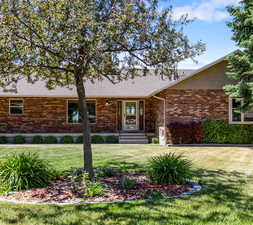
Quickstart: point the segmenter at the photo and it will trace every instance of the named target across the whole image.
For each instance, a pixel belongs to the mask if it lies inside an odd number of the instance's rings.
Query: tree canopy
[[[76,86],[79,103],[79,109],[83,124],[85,168],[92,174],[92,158],[90,140],[90,132],[87,114],[87,107],[85,99],[85,82],[89,80],[94,83],[98,80],[107,79],[114,83],[137,76],[144,76],[149,68],[155,69],[156,73],[171,77],[177,74],[177,64],[184,59],[193,58],[204,51],[204,45],[201,41],[192,45],[183,31],[184,26],[190,22],[185,15],[178,20],[173,20],[173,11],[171,7],[163,10],[158,8],[158,0],[25,0],[0,0],[0,87],[15,87],[20,78],[32,83],[42,79],[50,90],[58,86],[66,87],[71,86]]]
[[[230,85],[225,86],[225,91],[232,97],[242,98],[243,102],[242,107],[238,110],[246,111],[253,108],[253,0],[242,0],[239,6],[234,6],[228,7],[228,11],[232,17],[232,21],[227,23],[233,32],[232,41],[233,39],[239,48],[240,46],[241,52],[233,54],[228,57],[229,64],[228,68],[229,72],[227,73],[228,77],[235,81],[235,83]]]

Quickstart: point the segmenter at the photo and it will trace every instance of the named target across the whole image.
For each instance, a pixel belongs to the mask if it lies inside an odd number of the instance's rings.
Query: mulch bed
[[[144,199],[144,194],[149,190],[155,190],[160,191],[166,196],[172,196],[181,194],[192,189],[188,187],[180,185],[159,185],[153,182],[149,181],[148,177],[143,173],[119,173],[112,177],[99,178],[99,181],[103,183],[106,187],[105,196],[99,197],[85,198],[84,185],[82,182],[75,182],[68,177],[64,176],[59,177],[58,179],[51,183],[50,187],[42,188],[36,188],[28,190],[21,191],[7,195],[9,196],[4,197],[9,200],[17,200],[26,202],[47,203],[77,203],[86,201],[97,202],[115,202],[120,201],[139,200]],[[126,190],[122,188],[120,182],[121,178],[126,175],[130,177],[136,181],[136,184],[134,188],[130,190]]]

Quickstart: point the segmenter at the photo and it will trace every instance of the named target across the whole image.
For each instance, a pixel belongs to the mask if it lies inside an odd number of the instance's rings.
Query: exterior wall
[[[172,87],[174,89],[190,89],[199,90],[197,89],[206,90],[222,90],[224,86],[224,85],[233,83],[232,82],[232,81],[228,79],[228,78],[225,73],[226,73],[227,69],[227,61],[223,61],[197,74],[192,77],[187,78],[189,79],[184,80],[177,84]]]
[[[160,97],[164,97],[166,100],[166,125],[171,122],[176,121],[180,121],[184,122],[191,121],[216,120],[222,120],[229,121],[229,99],[223,90],[208,90],[176,89],[167,89],[159,94]],[[161,125],[162,127],[164,123],[163,117],[163,113],[164,107],[161,100],[160,102],[154,101],[155,105],[154,109],[154,113],[156,120],[156,134],[158,137],[158,130]],[[169,139],[170,134],[167,133],[168,140],[168,144],[170,144]]]
[[[16,98],[0,97],[0,133],[82,133],[82,124],[71,124],[67,123],[67,100],[75,100],[74,98],[46,97],[32,97]],[[117,103],[120,99],[116,99],[96,98],[96,105],[97,119],[95,124],[91,124],[91,132],[112,133],[118,132]],[[9,99],[23,99],[24,103],[24,115],[9,115]],[[151,114],[151,103],[148,99],[145,105],[146,132],[152,130],[152,122],[150,122]],[[107,101],[109,101],[109,106],[105,106]]]

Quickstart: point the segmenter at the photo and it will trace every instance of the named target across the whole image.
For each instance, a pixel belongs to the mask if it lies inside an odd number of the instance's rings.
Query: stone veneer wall
[[[168,89],[156,95],[160,97],[166,98],[166,124],[173,121],[192,121],[215,120],[223,120],[228,121],[229,117],[229,99],[223,90],[192,90],[188,89],[184,90],[174,89]],[[156,100],[155,99],[153,109],[156,120],[155,125],[156,135],[158,135],[159,126],[163,126],[163,106],[162,101]],[[169,136],[169,134],[166,135]]]
[[[51,97],[32,97],[16,98],[0,97],[0,133],[73,133],[80,133],[83,127],[79,124],[67,124],[67,100],[76,100],[71,98]],[[117,103],[120,99],[116,99],[96,98],[97,116],[96,124],[92,124],[91,127],[92,132],[118,132]],[[9,115],[9,99],[24,99],[24,115]],[[152,101],[148,98],[145,102],[145,122],[146,120],[145,130],[149,132],[154,130],[154,123],[152,120]],[[106,101],[110,102],[110,106],[106,106]]]

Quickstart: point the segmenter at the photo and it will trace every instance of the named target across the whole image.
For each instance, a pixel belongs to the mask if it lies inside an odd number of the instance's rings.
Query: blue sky
[[[179,68],[186,68],[195,69],[210,63],[215,60],[237,49],[234,43],[231,39],[232,34],[229,28],[227,27],[226,22],[231,19],[228,14],[226,10],[226,6],[231,5],[236,5],[241,0],[160,0],[160,6],[164,7],[172,5],[174,10],[174,14],[175,18],[179,18],[182,14],[188,14],[188,16],[194,20],[191,24],[186,27],[185,32],[188,36],[192,43],[201,40],[206,44],[206,50],[201,56],[196,58],[199,62],[197,65],[190,60],[180,63]]]

